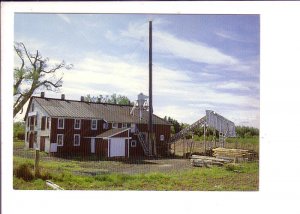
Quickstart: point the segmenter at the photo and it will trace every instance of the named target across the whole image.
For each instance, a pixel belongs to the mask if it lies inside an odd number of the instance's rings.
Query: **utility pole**
[[[152,119],[153,110],[152,103],[152,21],[149,21],[149,112],[148,129],[148,139],[150,155],[154,154],[153,153],[153,147],[152,149],[153,144],[153,140],[152,136],[153,132]]]

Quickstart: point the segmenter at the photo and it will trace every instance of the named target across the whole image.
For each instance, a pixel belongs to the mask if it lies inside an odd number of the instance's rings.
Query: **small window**
[[[33,113],[34,109],[34,102],[32,102],[31,106],[31,110]]]
[[[164,141],[164,135],[160,135],[160,141]]]
[[[96,119],[92,119],[91,124],[91,129],[93,130],[97,130],[97,120]]]
[[[127,128],[130,128],[131,126],[131,124],[129,123],[127,123]]]
[[[38,118],[38,116],[36,116],[38,115],[34,116],[34,126],[35,126],[39,125],[37,124],[38,120],[37,122]]]
[[[47,125],[47,129],[49,129],[50,119],[51,118],[47,117],[47,123],[46,121]]]
[[[64,129],[64,119],[63,118],[59,118],[58,121],[58,129]]]
[[[74,146],[80,146],[80,134],[75,134],[74,137]]]
[[[122,123],[122,128],[127,128],[127,123]]]
[[[63,146],[63,141],[64,135],[62,134],[57,134],[57,146]]]
[[[136,140],[132,140],[131,143],[131,147],[136,147]]]
[[[46,124],[46,117],[44,116],[42,116],[41,121],[41,130],[45,130]]]
[[[112,128],[118,128],[118,123],[112,123]]]
[[[103,129],[108,129],[109,128],[109,124],[106,122],[104,122],[103,125]]]
[[[74,129],[80,129],[81,125],[81,120],[79,119],[75,119],[74,122]]]

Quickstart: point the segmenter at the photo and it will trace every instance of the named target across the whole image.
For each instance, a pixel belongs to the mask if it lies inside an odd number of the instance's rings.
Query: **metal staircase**
[[[135,133],[138,137],[140,143],[141,143],[144,153],[146,156],[150,156],[150,153],[149,146],[144,138],[143,134],[139,131],[137,127],[136,126]]]
[[[203,117],[191,125],[185,128],[170,138],[169,143],[174,143],[178,140],[182,138],[188,134],[189,132],[190,131],[197,127],[201,126],[202,125],[206,122],[206,116]]]

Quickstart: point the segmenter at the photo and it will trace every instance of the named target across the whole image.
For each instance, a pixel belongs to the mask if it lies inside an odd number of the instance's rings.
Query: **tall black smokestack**
[[[149,21],[149,112],[148,129],[148,138],[150,154],[152,154],[152,135],[153,131],[152,122],[152,115],[153,111],[152,102],[152,21]]]

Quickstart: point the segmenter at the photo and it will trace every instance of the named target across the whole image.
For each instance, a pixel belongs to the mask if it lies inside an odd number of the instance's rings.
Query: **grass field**
[[[63,188],[73,190],[199,190],[201,191],[205,190],[210,191],[229,190],[254,191],[258,190],[259,176],[259,171],[258,162],[246,163],[224,167],[200,168],[192,167],[187,159],[161,159],[108,161],[88,160],[76,158],[70,159],[52,157],[45,153],[41,153],[40,169],[41,173],[37,178],[33,177],[26,181],[22,178],[18,178],[16,171],[25,165],[27,171],[32,174],[34,169],[34,151],[30,150],[24,150],[23,142],[14,142],[14,158],[13,162],[14,170],[14,174],[13,185],[14,189],[37,189],[41,190],[50,189],[45,185],[45,180],[49,179]]]
[[[189,139],[190,140],[181,140],[177,142],[178,143],[172,145],[172,153],[174,153],[178,156],[182,156],[185,152],[190,152],[191,147],[189,147],[193,141],[192,152],[201,153],[205,152],[204,151],[204,141],[202,136],[201,138],[197,138],[193,140]],[[225,148],[230,148],[252,150],[258,154],[259,154],[259,138],[257,137],[251,137],[247,138],[228,138],[226,139]],[[211,136],[206,140],[206,148],[214,148],[215,146]],[[218,142],[216,144],[218,147]]]

